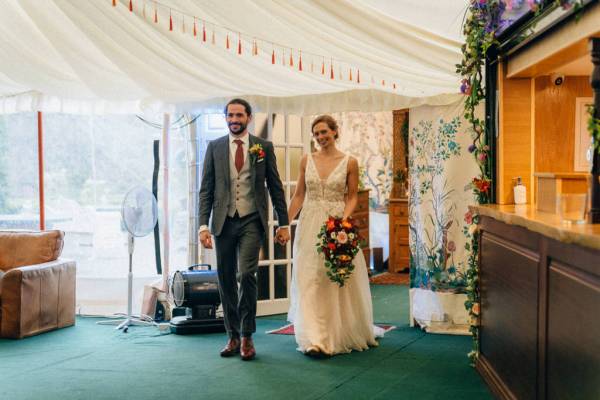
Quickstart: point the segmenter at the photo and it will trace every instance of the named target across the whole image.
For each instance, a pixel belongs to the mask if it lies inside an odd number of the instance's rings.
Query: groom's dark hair
[[[245,109],[247,115],[250,116],[252,115],[252,109],[250,105],[246,100],[238,98],[234,98],[228,102],[224,109],[224,114],[227,115],[227,110],[229,105],[232,104],[236,104],[243,105]]]

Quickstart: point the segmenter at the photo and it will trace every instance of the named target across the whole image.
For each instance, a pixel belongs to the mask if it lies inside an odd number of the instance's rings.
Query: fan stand
[[[112,325],[119,324],[115,329],[121,329],[125,332],[127,332],[128,327],[132,325],[143,326],[159,326],[156,322],[145,321],[138,317],[132,316],[132,286],[133,282],[132,263],[134,244],[134,236],[130,233],[128,233],[129,268],[128,277],[128,312],[125,318],[114,319],[106,321],[98,321],[97,324],[102,325]]]

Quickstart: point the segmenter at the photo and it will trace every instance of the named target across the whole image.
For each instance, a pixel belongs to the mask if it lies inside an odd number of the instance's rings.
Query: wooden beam
[[[586,55],[590,52],[586,46],[590,37],[600,37],[600,2],[587,8],[578,19],[573,19],[557,28],[546,37],[527,46],[510,56],[507,69],[507,78],[517,78],[534,77],[549,74],[568,62]]]

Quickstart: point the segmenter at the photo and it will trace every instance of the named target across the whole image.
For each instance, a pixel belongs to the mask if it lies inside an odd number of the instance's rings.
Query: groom
[[[249,134],[247,128],[252,118],[251,106],[244,99],[233,99],[225,106],[225,114],[230,134],[209,143],[206,154],[199,198],[199,241],[206,248],[212,248],[211,230],[215,238],[220,297],[223,307],[225,324],[229,339],[226,345],[221,351],[221,356],[228,357],[240,353],[242,360],[252,360],[256,354],[251,336],[256,330],[255,321],[257,297],[257,276],[259,252],[268,230],[268,202],[265,189],[266,184],[278,217],[279,227],[276,233],[276,240],[283,245],[289,240],[288,218],[283,188],[277,169],[277,165],[272,143]],[[207,225],[212,211],[212,221],[210,230]]]

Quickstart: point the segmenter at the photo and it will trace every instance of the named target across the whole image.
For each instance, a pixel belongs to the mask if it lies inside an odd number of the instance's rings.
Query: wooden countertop
[[[543,212],[536,210],[534,206],[528,205],[505,205],[490,204],[486,205],[469,206],[470,210],[480,215],[490,217],[508,224],[520,226],[543,235],[562,242],[575,244],[595,249],[600,249],[600,224],[564,224],[557,214]]]

